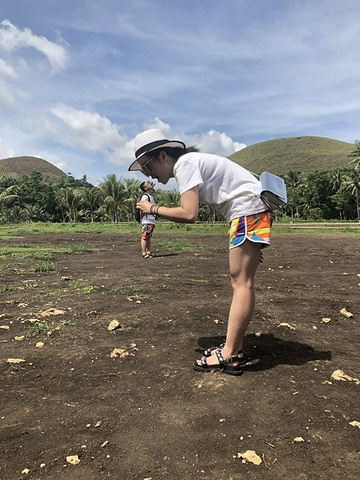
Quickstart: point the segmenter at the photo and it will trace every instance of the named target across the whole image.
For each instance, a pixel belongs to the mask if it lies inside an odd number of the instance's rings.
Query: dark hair
[[[199,150],[193,146],[184,149],[179,147],[161,147],[149,153],[153,159],[158,158],[159,155],[162,150],[177,161],[181,156],[187,154],[187,153],[198,152]]]
[[[140,184],[140,188],[144,193],[145,191],[145,186],[147,182],[145,181]]]

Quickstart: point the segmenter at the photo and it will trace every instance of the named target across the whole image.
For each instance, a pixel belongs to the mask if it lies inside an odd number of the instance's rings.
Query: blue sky
[[[98,184],[107,174],[114,173],[120,178],[141,178],[140,174],[126,172],[133,157],[133,142],[135,135],[146,128],[161,127],[169,138],[178,138],[203,150],[228,156],[245,146],[275,138],[309,135],[327,137],[351,143],[360,138],[360,13],[358,0],[180,0],[176,2],[162,0],[1,0],[0,13],[0,158],[23,155],[39,156],[79,179],[85,174],[91,183]]]

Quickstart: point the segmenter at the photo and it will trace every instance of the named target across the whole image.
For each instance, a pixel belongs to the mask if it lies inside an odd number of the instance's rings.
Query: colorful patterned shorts
[[[153,231],[155,227],[155,224],[141,224],[141,237],[142,239],[151,238]]]
[[[270,239],[271,235],[270,231],[272,222],[271,211],[267,211],[259,213],[236,218],[231,221],[229,231],[228,229],[229,249],[237,247],[243,244],[247,239],[253,242],[263,244],[263,247],[270,245]]]

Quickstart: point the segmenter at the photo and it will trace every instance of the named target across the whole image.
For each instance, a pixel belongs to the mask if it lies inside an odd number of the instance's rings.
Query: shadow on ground
[[[294,365],[302,365],[312,361],[319,360],[327,361],[331,360],[331,351],[320,351],[316,350],[310,345],[290,340],[286,340],[276,337],[272,334],[261,334],[259,337],[254,334],[248,334],[244,340],[244,349],[246,353],[250,358],[249,363],[244,368],[244,370],[255,371],[267,370],[275,367],[281,364]],[[200,347],[195,350],[201,354],[205,349],[213,347],[224,342],[224,337],[202,337],[197,340]]]

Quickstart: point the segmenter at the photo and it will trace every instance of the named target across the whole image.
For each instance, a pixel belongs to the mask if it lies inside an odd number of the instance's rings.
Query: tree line
[[[88,182],[85,176],[81,179],[76,179],[70,175],[54,178],[36,172],[16,178],[7,177],[4,172],[0,172],[0,223],[37,222],[108,222],[114,223],[135,221],[135,205],[141,195],[140,180],[118,178],[113,174],[107,175],[97,187]],[[294,220],[360,220],[359,202],[360,198],[360,141],[355,141],[356,150],[350,154],[349,167],[328,171],[317,171],[306,173],[292,171],[283,177],[287,186],[288,200],[281,213],[277,213],[277,217],[288,217]],[[179,193],[175,190],[157,190],[155,194],[156,202],[160,205],[177,206],[180,200]],[[211,205],[200,205],[198,220],[207,222],[224,221],[222,217]]]

